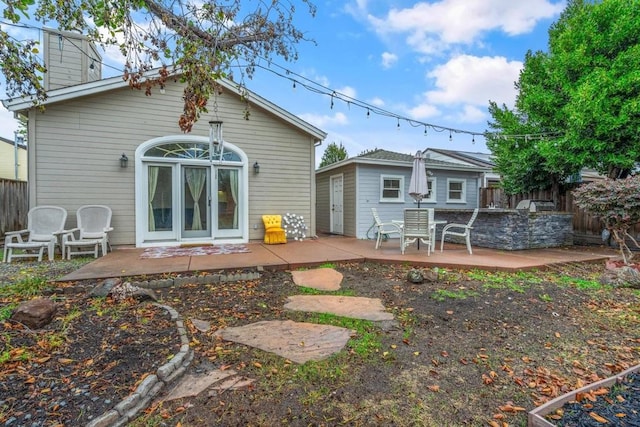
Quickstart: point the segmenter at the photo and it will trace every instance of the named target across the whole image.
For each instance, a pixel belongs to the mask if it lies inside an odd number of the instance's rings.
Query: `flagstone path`
[[[292,362],[302,364],[308,361],[322,360],[340,351],[355,332],[346,328],[293,321],[262,321],[240,327],[232,327],[224,328],[216,332],[222,339],[250,346],[279,355]],[[284,307],[289,310],[335,314],[339,316],[374,321],[387,322],[393,320],[393,314],[386,312],[380,299],[333,295],[296,295],[289,298]],[[234,370],[215,370],[205,374],[193,375],[185,375],[164,400],[170,400],[198,395],[204,390],[209,389],[209,395],[247,386],[254,380],[238,376]],[[310,270],[292,271],[292,276],[295,284],[324,291],[339,291],[343,275],[330,267]],[[206,331],[210,327],[208,323],[195,319],[191,319],[200,331]]]

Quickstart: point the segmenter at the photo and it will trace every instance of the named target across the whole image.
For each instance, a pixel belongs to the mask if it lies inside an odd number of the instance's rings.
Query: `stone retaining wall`
[[[502,209],[481,209],[475,222],[471,234],[471,244],[474,246],[505,250],[517,250],[569,246],[573,245],[572,213],[563,212],[530,212],[526,210]],[[437,209],[434,216],[438,220],[445,220],[449,223],[457,223],[466,224],[472,215],[473,210],[451,210]],[[446,241],[464,244],[464,239],[447,235]],[[437,238],[439,243],[442,228],[445,226],[440,224],[437,228]]]

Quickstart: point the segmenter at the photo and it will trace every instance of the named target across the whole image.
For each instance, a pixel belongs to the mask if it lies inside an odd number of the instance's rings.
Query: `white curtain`
[[[156,192],[157,183],[158,181],[159,167],[155,166],[148,166],[148,198],[149,202],[148,211],[148,231],[155,231],[155,217],[153,207],[153,202]]]
[[[202,168],[187,168],[185,171],[186,180],[193,200],[193,217],[191,230],[202,230],[202,222],[199,201],[202,194],[202,191],[206,182],[206,170]]]
[[[234,203],[233,225],[233,229],[238,229],[238,205],[237,201],[238,191],[238,170],[231,170],[229,175],[230,179],[230,186],[232,199]]]

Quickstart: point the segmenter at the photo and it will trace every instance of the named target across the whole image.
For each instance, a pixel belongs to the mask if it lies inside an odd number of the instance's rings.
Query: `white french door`
[[[136,245],[143,246],[186,243],[223,242],[246,242],[248,238],[248,159],[244,152],[231,143],[216,146],[213,151],[206,137],[180,135],[155,138],[140,145],[136,151]]]

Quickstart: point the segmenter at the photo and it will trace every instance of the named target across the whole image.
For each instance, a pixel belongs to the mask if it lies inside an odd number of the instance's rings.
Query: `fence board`
[[[20,230],[26,228],[27,224],[28,202],[28,185],[26,181],[21,181],[5,179],[0,179],[0,236],[4,237],[4,234],[9,231]]]
[[[554,200],[552,192],[550,190],[542,191],[537,191],[515,195],[507,195],[502,188],[480,188],[480,207],[488,207],[492,201],[497,208],[514,209],[520,201],[525,199],[548,200],[553,200],[558,211],[569,212],[573,213],[573,229],[575,235],[584,235],[593,237],[600,236],[603,228],[602,222],[598,219],[587,213],[575,204],[570,190],[560,196],[558,200]],[[629,232],[632,236],[637,236],[640,232],[640,224],[636,224]]]

